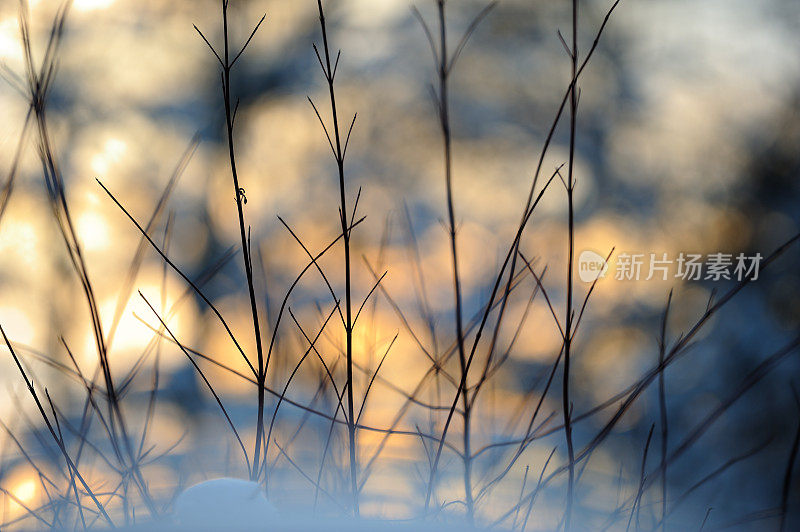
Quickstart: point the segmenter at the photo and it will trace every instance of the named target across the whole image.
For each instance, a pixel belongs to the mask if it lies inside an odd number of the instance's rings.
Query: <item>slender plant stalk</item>
[[[647,457],[655,426],[656,425],[652,424],[649,431],[644,448],[641,464],[639,484],[626,527],[626,532],[629,531],[635,515],[636,529],[638,532],[639,528],[639,518],[641,503],[645,488],[646,471]]]
[[[358,489],[357,438],[354,414],[353,367],[353,321],[351,279],[351,232],[348,226],[348,208],[345,175],[345,158],[347,146],[355,120],[355,116],[346,137],[343,141],[338,114],[335,90],[335,77],[340,54],[337,54],[336,61],[332,63],[326,21],[321,0],[317,0],[323,44],[324,64],[315,45],[315,50],[326,78],[329,92],[331,112],[333,123],[333,140],[324,129],[333,150],[337,166],[340,198],[339,215],[343,239],[345,276],[345,331],[347,407],[347,419],[350,481],[353,514],[357,516],[359,512]]]
[[[665,371],[661,371],[659,375],[659,380],[658,387],[661,436],[661,514],[661,520],[660,529],[664,532],[666,526],[667,506],[667,461],[668,439],[668,423],[666,399],[666,394]],[[661,332],[659,344],[659,365],[663,365],[667,346],[667,342],[666,338],[668,318],[672,300],[673,293],[671,289],[663,316],[662,321]]]
[[[564,527],[567,532],[571,531],[571,522],[575,483],[574,464],[574,450],[571,419],[572,403],[570,397],[570,370],[572,350],[573,330],[573,277],[574,255],[574,164],[576,137],[576,125],[578,101],[576,80],[578,71],[578,46],[577,42],[578,20],[578,0],[572,0],[572,47],[570,52],[571,66],[570,111],[570,129],[568,174],[566,186],[568,201],[568,249],[565,326],[564,331],[564,357],[562,389],[562,406],[564,422],[564,427],[568,456],[568,480]]]
[[[572,79],[563,97],[555,117],[548,131],[532,181],[529,196],[517,232],[504,261],[497,275],[488,301],[482,313],[466,365],[468,371],[491,311],[494,307],[504,276],[508,272],[508,282],[505,290],[500,297],[502,305],[508,296],[511,284],[515,276],[515,266],[522,235],[530,220],[537,205],[558,171],[541,189],[534,199],[540,173],[545,157],[563,113],[578,79],[594,53],[611,16],[621,0],[616,0],[608,10],[589,50]],[[431,469],[428,482],[425,506],[427,512],[442,451],[446,443],[446,436],[461,393],[466,391],[466,380],[462,378],[446,420]],[[476,25],[497,3],[493,2],[477,17],[466,33],[449,63],[450,69],[454,65]],[[438,65],[439,57],[431,32],[416,8],[414,12],[423,28],[430,44],[431,50]]]
[[[140,494],[151,515],[156,516],[158,512],[133,451],[119,397],[111,372],[108,347],[94,290],[83,253],[70,212],[64,181],[50,137],[47,116],[47,98],[54,82],[58,52],[71,2],[67,1],[61,5],[54,20],[45,52],[39,68],[35,68],[30,25],[27,5],[23,0],[20,12],[20,25],[30,105],[36,122],[39,157],[50,204],[68,253],[72,267],[78,277],[91,316],[93,337],[105,384],[110,424],[109,439],[118,461],[127,472],[122,482],[126,485],[131,480],[135,483]]]
[[[455,326],[460,372],[465,376],[467,369],[463,321],[462,292],[459,264],[452,177],[452,137],[449,104],[449,59],[447,43],[447,31],[445,15],[445,0],[437,0],[439,24],[439,63],[438,67],[439,97],[438,106],[443,145],[449,242],[452,262]],[[464,485],[467,514],[470,521],[474,520],[474,504],[471,477],[471,449],[470,434],[471,406],[468,395],[462,393],[463,421]]]
[[[258,312],[258,303],[256,298],[250,246],[244,214],[244,205],[246,201],[245,191],[240,185],[236,163],[234,133],[234,124],[236,109],[232,104],[231,89],[231,72],[234,65],[244,51],[263,20],[263,17],[239,52],[231,59],[231,55],[228,22],[228,0],[222,0],[223,33],[224,49],[221,57],[214,51],[222,67],[222,87],[226,124],[226,132],[232,181],[236,205],[242,252],[248,290],[257,355],[256,375],[257,385],[257,412],[255,446],[250,474],[251,480],[259,480],[260,464],[262,459],[266,461],[266,456],[261,457],[264,446],[264,428],[265,386],[269,360],[264,357],[261,329]]]
[[[28,390],[35,402],[38,410],[51,435],[58,446],[71,474],[75,476],[94,503],[99,513],[102,517],[110,526],[114,527],[114,523],[108,515],[104,506],[98,499],[93,491],[78,471],[75,463],[70,456],[64,444],[63,439],[58,436],[49,419],[39,398],[32,381],[29,379],[6,334],[2,327],[0,327],[0,334],[14,361],[25,383]]]
[[[445,0],[436,0],[439,25],[439,43],[437,48],[433,35],[419,12],[415,8],[414,12],[423,27],[436,63],[438,80],[437,111],[442,134],[449,241],[453,275],[453,288],[456,341],[456,346],[459,358],[460,381],[454,402],[445,425],[435,458],[432,464],[425,505],[426,510],[429,504],[442,447],[458,400],[462,400],[463,435],[464,489],[468,520],[474,521],[474,500],[472,484],[471,433],[471,412],[472,402],[466,392],[468,374],[471,360],[466,353],[463,319],[463,302],[459,261],[452,179],[452,136],[449,105],[449,76],[472,34],[482,20],[495,6],[497,2],[492,2],[474,18],[452,54],[448,52]],[[439,375],[439,361],[434,361],[437,379]]]

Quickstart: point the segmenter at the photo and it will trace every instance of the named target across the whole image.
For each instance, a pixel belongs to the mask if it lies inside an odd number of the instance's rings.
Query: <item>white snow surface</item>
[[[220,478],[203,482],[187,489],[179,495],[175,503],[174,514],[175,524],[183,528],[194,529],[224,530],[232,523],[236,523],[247,529],[264,526],[278,519],[278,512],[265,496],[263,488],[254,482],[230,478]]]
[[[172,532],[197,531],[246,531],[315,532],[319,531],[376,532],[386,531],[409,532],[465,532],[477,529],[464,525],[445,525],[432,522],[412,521],[399,521],[316,517],[310,512],[300,516],[295,509],[289,515],[282,513],[265,497],[263,488],[254,482],[231,478],[220,478],[199,483],[183,491],[176,499],[172,516],[162,522],[143,524],[117,530]]]

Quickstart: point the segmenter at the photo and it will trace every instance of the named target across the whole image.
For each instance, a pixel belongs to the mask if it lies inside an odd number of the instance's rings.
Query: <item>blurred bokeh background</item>
[[[191,279],[215,270],[203,287],[229,322],[247,353],[254,348],[241,254],[225,255],[240,240],[227,152],[218,65],[192,24],[216,44],[221,40],[220,3],[214,0],[73,0],[48,109],[51,133],[101,313],[109,324],[117,308],[124,309],[111,346],[113,370],[122,376],[141,364],[129,395],[131,424],[141,423],[155,366],[159,372],[159,401],[146,439],[169,456],[147,466],[151,485],[165,495],[206,478],[247,474],[215,403],[185,355],[169,340],[154,341],[158,321],[136,291],[153,303],[181,342],[241,372],[247,368],[212,312],[149,247],[130,291],[119,300],[141,235],[95,181],[100,179],[139,221],[148,220],[176,167],[181,175],[151,235]],[[792,0],[621,0],[581,81],[576,164],[576,249],[621,253],[769,254],[800,230],[800,4]],[[326,3],[333,46],[342,50],[336,85],[343,121],[358,112],[346,166],[350,200],[361,187],[358,212],[368,218],[353,232],[355,297],[361,302],[382,272],[389,271],[355,330],[358,395],[396,335],[362,418],[365,425],[397,428],[438,433],[447,413],[404,403],[431,366],[423,350],[442,353],[453,341],[452,276],[447,233],[441,139],[430,89],[436,75],[427,41],[406,0],[337,0]],[[306,95],[316,102],[327,120],[327,87],[311,45],[321,40],[314,0],[231,0],[231,40],[242,43],[265,11],[268,17],[234,70],[237,157],[267,338],[287,288],[309,260],[278,216],[317,254],[338,234],[338,180],[326,139]],[[556,33],[570,34],[570,2],[543,0],[502,0],[476,31],[451,76],[455,197],[467,317],[478,312],[515,233],[542,146],[569,81],[569,59]],[[33,130],[24,131],[29,103],[9,82],[0,84],[0,169],[6,176],[22,141],[19,175],[0,223],[0,321],[38,379],[66,411],[80,415],[85,393],[80,384],[41,360],[41,355],[68,363],[62,337],[87,376],[98,368],[90,318],[46,197]],[[677,530],[699,526],[709,508],[708,525],[758,530],[774,525],[799,413],[792,391],[800,366],[795,353],[733,404],[669,470],[670,524]],[[748,372],[797,335],[800,324],[800,252],[792,248],[709,322],[690,350],[665,372],[672,446],[733,395]],[[674,291],[667,333],[672,342],[696,322],[712,297],[733,287],[732,281],[616,280],[610,276],[597,283],[577,337],[572,380],[575,414],[583,413],[624,391],[657,364],[660,322],[670,289]],[[562,342],[543,296],[528,302],[536,284],[528,277],[507,310],[513,324],[500,330],[502,348],[513,343],[507,362],[490,383],[474,423],[474,449],[514,436],[505,429],[519,406],[528,417]],[[643,449],[651,424],[657,424],[647,469],[657,467],[660,437],[657,386],[652,384],[582,469],[578,491],[580,513],[592,527],[600,527],[638,487]],[[364,487],[364,514],[408,518],[419,511],[428,464],[419,437],[390,437]],[[545,194],[522,241],[523,254],[548,270],[543,283],[562,317],[567,258],[566,196],[557,181]],[[38,441],[34,407],[10,356],[0,360],[0,417],[33,455],[44,461],[52,451]],[[486,524],[515,504],[527,465],[532,484],[554,446],[554,463],[566,460],[562,430],[533,443],[499,487],[478,506]],[[253,440],[254,387],[226,371],[203,365],[248,442]],[[5,433],[0,485],[31,506],[45,500],[41,482]],[[325,285],[312,270],[288,303],[311,338],[333,306]],[[0,3],[0,59],[7,78],[24,74],[17,1]],[[292,322],[285,318],[268,381],[279,392],[308,345]],[[322,367],[310,359],[294,380],[288,397],[332,414],[336,400],[329,390],[319,391]],[[538,499],[528,529],[552,530],[563,514],[563,474]],[[276,474],[284,487],[272,496],[299,506],[314,498],[314,487],[276,453]],[[291,453],[315,473],[329,424],[312,416]],[[59,1],[29,0],[35,50],[43,51]],[[580,50],[588,50],[611,2],[581,1]],[[453,42],[485,4],[478,0],[453,0],[447,4]],[[458,457],[445,449],[440,499],[463,500]],[[337,377],[343,372],[341,327],[330,327],[317,346]],[[568,158],[568,129],[562,120],[543,164],[543,179]],[[576,445],[586,445],[614,411],[613,405],[575,424]],[[324,480],[332,492],[345,482],[344,431]],[[454,386],[427,380],[419,399],[428,404],[449,405]],[[289,440],[304,411],[283,405],[277,423],[280,442]],[[342,290],[343,270],[339,246],[320,261],[337,292]],[[641,504],[643,529],[660,520],[660,494],[654,487]],[[551,426],[560,424],[559,383],[542,406]],[[753,448],[760,450],[679,499],[698,481]],[[382,435],[363,431],[359,439],[365,463],[379,447]],[[488,452],[473,474],[488,478],[503,458]],[[17,501],[3,497],[4,523],[25,514]],[[435,3],[421,0],[415,4],[431,25],[436,23]],[[97,462],[91,481],[104,485],[103,466]],[[590,285],[578,282],[576,298],[581,301]]]

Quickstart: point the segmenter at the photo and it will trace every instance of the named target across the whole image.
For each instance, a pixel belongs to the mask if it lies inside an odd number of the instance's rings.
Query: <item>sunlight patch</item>
[[[0,22],[0,58],[5,59],[15,59],[21,57],[21,51],[18,34],[18,22],[13,18],[10,17]]]
[[[77,221],[77,228],[81,243],[87,250],[101,250],[107,248],[110,243],[110,237],[108,223],[103,216],[95,212],[85,212],[80,214]]]
[[[114,4],[116,0],[74,0],[74,6],[77,10],[82,11],[91,11],[101,9],[105,9],[109,7]]]

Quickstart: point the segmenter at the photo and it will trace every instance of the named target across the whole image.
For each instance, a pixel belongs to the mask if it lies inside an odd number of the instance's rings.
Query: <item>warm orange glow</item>
[[[141,292],[180,341],[191,345],[197,317],[195,307],[190,299],[184,299],[176,312],[170,313],[183,293],[177,283],[167,283],[165,302],[166,306],[162,309],[162,288],[159,270],[146,270],[140,273],[140,279],[135,282],[133,291],[123,309],[110,346],[114,362],[121,369],[136,360],[151,343],[156,335],[155,330],[160,328],[160,321],[139,294]],[[85,330],[82,363],[90,367],[98,362],[94,336],[88,325]],[[108,336],[117,307],[117,294],[100,302],[100,314],[105,318],[103,322],[104,328]],[[165,357],[160,360],[162,369],[184,363],[185,359],[181,357]],[[161,340],[164,345],[170,345],[169,335],[164,331],[165,339]]]
[[[22,516],[27,513],[26,507],[33,510],[39,503],[41,489],[38,480],[33,471],[28,468],[21,468],[12,472],[8,478],[4,483],[4,488],[8,491],[8,495],[4,494],[1,497],[5,499],[7,511],[6,518],[17,518]]]
[[[32,479],[28,479],[23,481],[22,481],[16,485],[10,490],[15,498],[24,503],[28,503],[32,501],[36,495],[37,491],[37,487],[36,482]]]
[[[0,307],[0,322],[12,340],[23,344],[30,345],[35,344],[36,332],[33,322],[28,314],[18,308],[8,306]]]

